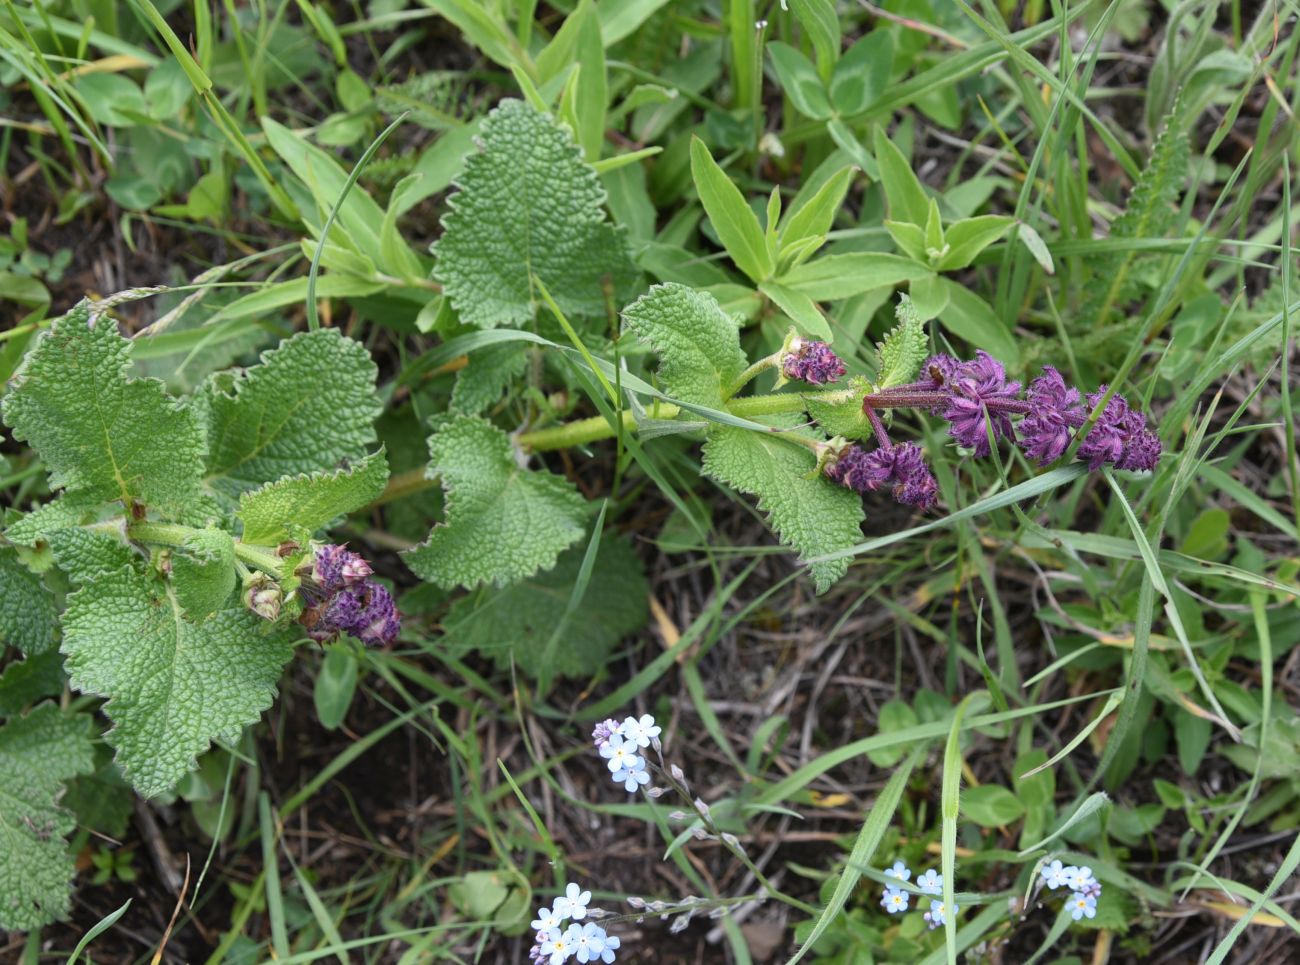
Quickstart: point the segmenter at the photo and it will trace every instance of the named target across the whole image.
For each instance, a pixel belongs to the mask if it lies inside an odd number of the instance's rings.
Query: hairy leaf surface
[[[224,610],[199,625],[186,620],[172,590],[135,558],[120,566],[122,556],[107,537],[91,542],[68,539],[75,530],[55,535],[54,548],[59,565],[85,585],[70,596],[63,621],[65,662],[74,688],[110,698],[103,709],[115,726],[105,737],[117,751],[116,762],[139,793],[147,797],[166,793],[195,766],[195,759],[215,739],[231,742],[271,704],[282,667],[292,654],[292,632],[267,632],[267,624],[240,606]]]
[[[74,816],[57,803],[64,792],[64,781],[93,769],[90,716],[81,714],[64,715],[55,703],[45,703],[24,717],[11,717],[0,731],[0,828],[0,930],[29,931],[66,916],[69,906],[69,886],[76,869],[65,838],[76,828]]]
[[[171,556],[171,583],[177,600],[185,614],[192,620],[201,621],[225,606],[234,590],[236,581],[234,540],[225,530],[208,528],[193,533]]]
[[[215,489],[232,498],[245,491],[292,474],[335,470],[341,460],[361,460],[376,438],[374,422],[382,410],[374,390],[377,369],[364,346],[332,329],[298,334],[262,356],[261,362],[241,375],[222,374],[206,382],[200,399],[208,423],[208,482]]]
[[[759,509],[769,514],[770,524],[784,543],[795,548],[804,559],[851,547],[861,540],[861,525],[864,515],[860,496],[819,476],[808,478],[815,466],[815,458],[809,449],[786,441],[776,436],[729,426],[711,426],[703,452],[703,469],[708,475],[757,498]],[[810,566],[817,592],[824,592],[847,571],[849,559],[837,559]],[[793,425],[795,420],[783,420],[783,426]]]
[[[468,158],[456,192],[447,202],[452,211],[443,218],[444,234],[432,249],[437,259],[435,274],[464,323],[481,327],[518,326],[532,318],[537,300],[531,276],[539,277],[564,313],[594,316],[605,312],[607,282],[617,303],[628,295],[637,277],[622,233],[607,221],[602,208],[606,195],[593,168],[585,163],[569,132],[523,101],[505,100],[482,122],[481,150]]]
[[[505,585],[553,566],[558,555],[584,534],[587,509],[585,501],[566,479],[543,470],[527,470],[517,462],[508,436],[481,418],[460,415],[430,437],[429,477],[439,476],[446,495],[446,522],[435,526],[426,542],[403,556],[416,575],[449,589],[458,585],[470,588],[486,583]]]
[[[43,653],[54,646],[55,621],[57,614],[54,598],[38,576],[25,567],[12,547],[0,545],[0,649],[8,643],[28,655]]]
[[[585,546],[575,546],[562,554],[554,567],[484,597],[468,596],[455,601],[443,621],[448,645],[472,648],[494,657],[499,665],[509,666],[511,659],[528,675],[536,678],[546,665],[555,676],[586,676],[601,668],[619,639],[643,627],[647,614],[647,586],[639,560],[626,540],[608,536],[600,543],[591,577],[579,608],[570,616],[548,660],[546,649],[569,604],[585,552]]]
[[[4,418],[16,438],[36,448],[50,476],[50,486],[96,500],[144,504],[174,515],[199,498],[203,451],[202,431],[193,411],[167,394],[160,380],[128,378],[131,343],[120,335],[109,317],[91,318],[89,302],[83,302],[43,334],[28,353],[4,402]]]
[[[274,545],[290,537],[290,527],[297,527],[314,532],[325,527],[332,521],[370,503],[383,493],[389,474],[386,456],[382,449],[349,469],[284,478],[241,496],[238,515],[243,523],[243,542],[264,545]]]
[[[898,323],[877,347],[879,390],[906,384],[914,379],[928,354],[928,342],[920,316],[908,295],[901,294],[895,311]]]
[[[739,332],[736,322],[723,311],[713,296],[679,284],[659,284],[624,310],[623,321],[636,337],[660,355],[659,375],[666,392],[675,398],[712,407],[720,407],[727,391],[747,366],[747,359],[739,344]]]

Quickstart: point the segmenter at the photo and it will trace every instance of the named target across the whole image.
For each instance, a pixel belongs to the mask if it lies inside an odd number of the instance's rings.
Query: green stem
[[[732,385],[726,390],[725,397],[729,400],[742,388],[764,371],[777,365],[785,351],[781,350],[755,362],[742,372]]]
[[[615,429],[603,416],[597,416],[523,434],[517,437],[520,445],[529,451],[540,452],[566,448],[614,437]],[[813,393],[780,393],[765,395],[748,396],[726,402],[724,407],[729,413],[745,418],[802,411],[806,408],[805,397],[827,402],[843,402],[852,397],[852,390],[833,390]],[[674,419],[682,411],[676,404],[658,403],[650,411],[651,418]],[[635,415],[630,411],[624,411],[623,423],[624,429],[635,429]]]
[[[596,416],[519,434],[516,441],[527,452],[544,452],[576,447],[616,436],[616,429],[602,416]],[[854,396],[853,390],[838,389],[811,393],[780,393],[744,397],[726,402],[723,407],[731,414],[746,418],[803,411],[808,398],[830,403],[846,402]],[[382,494],[370,506],[379,506],[434,487],[439,484],[437,477],[428,477],[423,466],[392,476]],[[656,401],[647,412],[652,419],[671,420],[683,413],[678,405]],[[630,409],[622,411],[622,427],[624,431],[636,431],[636,416]],[[788,433],[787,440],[815,450],[819,444],[816,440]]]
[[[202,531],[197,529],[177,524],[150,522],[132,522],[127,525],[126,534],[134,542],[177,547],[183,545],[189,537]],[[280,576],[281,560],[273,550],[235,541],[235,552],[237,559],[254,568],[267,572],[276,577]],[[91,529],[107,532],[120,532],[119,524],[113,521],[96,524]]]

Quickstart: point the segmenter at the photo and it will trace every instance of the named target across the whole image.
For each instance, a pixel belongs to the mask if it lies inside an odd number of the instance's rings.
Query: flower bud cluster
[[[613,963],[622,940],[590,921],[580,923],[583,919],[603,917],[608,913],[588,907],[592,897],[590,891],[581,889],[578,884],[569,882],[564,894],[556,898],[552,905],[539,908],[531,925],[534,930],[534,942],[529,951],[529,961],[549,965],[559,965],[572,959],[584,964],[591,962]],[[566,929],[565,922],[571,922]]]
[[[312,556],[297,570],[303,581],[301,591],[308,604],[299,619],[310,638],[320,641],[332,640],[345,631],[367,645],[388,645],[395,639],[400,628],[400,618],[391,595],[387,589],[371,579],[372,569],[364,559],[342,546],[326,544],[315,547]]]

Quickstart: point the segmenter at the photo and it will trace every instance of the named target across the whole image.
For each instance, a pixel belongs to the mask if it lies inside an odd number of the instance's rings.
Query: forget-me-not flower
[[[1090,895],[1076,892],[1071,897],[1067,905],[1073,919],[1078,921],[1085,917],[1089,919],[1096,918],[1096,898]]]
[[[625,769],[613,772],[612,777],[616,783],[622,783],[626,791],[630,793],[634,792],[641,786],[649,783],[650,776],[644,765],[644,761],[640,758],[635,758],[640,765],[635,769]]]
[[[554,905],[554,912],[562,918],[571,918],[575,920],[580,920],[586,917],[588,904],[591,900],[591,892],[582,890],[576,883],[567,883],[565,894],[556,899]]]
[[[944,925],[946,921],[946,912],[944,903],[940,900],[936,899],[932,899],[930,905],[930,910],[925,913],[923,917],[929,924],[930,930]],[[956,907],[954,902],[954,911]]]
[[[884,893],[881,903],[888,913],[895,914],[907,911],[910,895],[901,889],[893,887],[887,887]]]
[[[646,714],[638,718],[629,716],[619,725],[618,733],[632,743],[641,748],[648,748],[652,743],[658,746],[658,739],[661,729],[656,723],[652,715]]]
[[[574,948],[573,931],[577,926],[572,924],[566,932],[561,933],[557,930],[551,934],[541,946],[542,956],[549,956],[548,965],[561,965],[573,955]]]
[[[644,768],[644,760],[636,753],[638,745],[619,735],[614,735],[600,747],[600,755],[607,759],[609,770],[613,772],[628,770],[639,770]]]
[[[558,914],[554,908],[543,906],[537,910],[535,920],[531,922],[531,926],[536,932],[547,933],[560,927],[565,919],[562,915]]]
[[[937,874],[934,869],[930,869],[918,876],[916,883],[923,894],[938,895],[942,893],[943,879],[942,875]]]
[[[1061,887],[1064,883],[1065,873],[1066,869],[1058,858],[1042,868],[1040,874],[1046,887],[1053,890]]]
[[[906,866],[903,861],[898,859],[892,867],[884,871],[884,876],[896,878],[902,881],[909,881],[911,874],[910,870]]]

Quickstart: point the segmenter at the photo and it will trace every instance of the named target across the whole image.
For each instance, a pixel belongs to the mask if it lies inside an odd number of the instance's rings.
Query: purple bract
[[[795,379],[818,385],[835,382],[845,374],[846,369],[843,363],[830,347],[825,342],[796,339],[782,361],[782,372],[786,379]]]
[[[933,505],[937,498],[937,483],[925,462],[919,445],[911,442],[888,446],[882,446],[869,452],[855,446],[845,449],[834,463],[827,467],[826,474],[841,485],[860,491],[874,490],[886,486],[892,486],[893,497],[899,502],[925,509]]]

